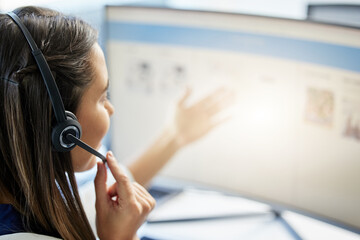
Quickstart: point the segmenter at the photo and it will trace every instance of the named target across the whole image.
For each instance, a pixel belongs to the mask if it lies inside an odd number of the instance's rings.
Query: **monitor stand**
[[[303,239],[291,225],[289,222],[282,217],[282,212],[278,210],[272,209],[272,211],[275,217],[275,221],[280,221],[281,223],[284,227],[294,238],[294,239],[298,240],[302,240]]]

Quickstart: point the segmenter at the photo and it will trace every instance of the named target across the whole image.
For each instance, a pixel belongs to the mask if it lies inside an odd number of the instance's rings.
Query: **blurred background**
[[[0,10],[7,11],[11,10],[19,6],[30,5],[36,5],[47,6],[70,13],[91,14],[96,13],[100,6],[103,6],[109,4],[126,4],[131,3],[150,4],[167,5],[173,7],[222,11],[239,12],[275,16],[295,18],[301,19],[306,18],[308,4],[359,4],[360,0],[349,0],[345,1],[333,0],[318,0],[314,1],[306,0],[273,0],[269,1],[265,0],[255,0],[251,1],[241,0],[225,0],[221,1],[199,0],[194,1],[190,0],[170,0],[148,1],[120,0],[80,0],[76,1],[64,0],[15,0],[11,1],[5,0],[0,0]]]
[[[121,162],[131,161],[133,155],[149,143],[162,127],[169,106],[180,93],[186,83],[193,84],[198,94],[210,84],[228,83],[242,98],[236,109],[239,115],[204,139],[177,155],[161,174],[166,177],[173,177],[206,184],[235,192],[254,199],[272,203],[280,203],[287,207],[324,217],[327,222],[333,221],[359,234],[360,222],[360,162],[360,79],[359,75],[360,37],[359,29],[352,27],[360,27],[360,0],[346,1],[324,0],[224,0],[220,1],[200,0],[127,1],[123,0],[31,0],[0,0],[0,11],[10,11],[20,6],[35,5],[47,7],[83,18],[99,30],[99,42],[105,51],[108,63],[110,79],[120,80],[111,82],[111,99],[117,109],[112,123],[111,136],[107,136],[104,145],[113,150]],[[158,6],[167,8],[242,13],[238,18],[234,15],[195,14],[186,19],[183,12],[158,12],[105,6],[125,5]],[[182,66],[180,84],[175,86],[165,85],[160,71],[178,65]],[[302,20],[312,20],[336,24],[331,26],[298,21],[282,21],[276,18]],[[154,30],[161,30],[163,26],[177,34],[173,39],[167,38],[168,32],[164,30],[150,36]],[[205,31],[200,42],[191,35],[200,29]],[[143,79],[152,79],[154,84],[150,90]],[[251,14],[275,18],[253,18],[245,14]],[[171,73],[163,71],[170,81],[176,79]],[[337,24],[346,25],[353,28],[336,28]],[[213,42],[207,41],[209,36],[217,37]],[[237,49],[239,44],[251,49]],[[139,30],[139,35],[131,34]]]
[[[107,5],[131,4],[159,6],[166,6],[172,8],[206,10],[217,11],[234,12],[270,16],[300,19],[306,19],[308,14],[308,9],[309,5],[328,4],[353,5],[360,4],[360,0],[349,0],[345,1],[333,0],[271,0],[255,0],[251,1],[243,0],[224,0],[220,1],[202,0],[153,0],[147,1],[125,0],[80,0],[76,1],[68,0],[0,0],[0,11],[10,11],[20,6],[31,5],[36,5],[48,7],[70,14],[76,15],[91,23],[99,29],[104,19],[104,6]],[[335,20],[341,22],[344,17],[346,22],[359,23],[360,19],[360,14],[348,14],[340,13],[341,15]],[[335,21],[331,15],[335,13],[327,11],[316,16],[329,21]],[[104,39],[100,39],[101,44]],[[353,11],[359,11],[357,8]],[[350,10],[347,8],[347,12]]]

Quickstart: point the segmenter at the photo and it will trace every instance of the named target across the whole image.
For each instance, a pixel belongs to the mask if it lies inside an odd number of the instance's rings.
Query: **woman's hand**
[[[110,170],[116,181],[112,186],[107,187],[106,183],[107,173],[105,165],[102,163],[98,163],[98,171],[95,179],[96,205],[95,205],[97,214],[96,221],[98,235],[101,240],[116,239],[134,239],[136,236],[136,232],[141,225],[145,220],[150,211],[155,207],[155,201],[151,196],[143,187],[136,183],[132,183],[121,168],[118,165],[111,152],[107,152],[107,162]]]
[[[216,126],[228,119],[228,117],[223,118],[219,118],[219,113],[223,110],[231,105],[234,101],[234,94],[231,92],[222,88],[218,89],[197,102],[189,106],[185,104],[191,94],[191,90],[188,87],[184,95],[177,104],[173,127],[179,148],[191,143],[205,135]]]

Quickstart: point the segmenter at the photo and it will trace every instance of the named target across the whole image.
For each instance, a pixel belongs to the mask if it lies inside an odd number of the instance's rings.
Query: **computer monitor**
[[[319,3],[315,4],[309,4],[307,10],[307,19],[314,21],[325,22],[335,24],[350,25],[348,26],[360,27],[360,4],[334,4]]]
[[[194,94],[189,102],[196,101],[220,86],[224,86],[234,91],[238,97],[230,120],[214,129],[209,135],[180,151],[161,173],[163,175],[197,182],[234,191],[244,196],[307,214],[356,232],[360,233],[360,29],[329,25],[304,21],[238,14],[142,7],[108,6],[106,13],[107,37],[107,58],[109,67],[111,99],[116,108],[112,121],[112,148],[118,159],[130,159],[154,139],[164,125],[174,105],[187,85],[192,86]]]

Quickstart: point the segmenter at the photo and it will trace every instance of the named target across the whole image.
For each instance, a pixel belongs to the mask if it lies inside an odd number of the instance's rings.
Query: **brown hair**
[[[83,209],[79,196],[71,160],[70,153],[61,153],[52,151],[51,138],[51,129],[55,122],[53,111],[45,85],[31,53],[30,48],[19,28],[6,14],[0,14],[0,85],[0,194],[6,198],[23,215],[23,224],[28,232],[39,232],[68,239],[95,239]],[[28,29],[38,46],[42,51],[56,79],[57,84],[64,103],[65,109],[75,113],[85,89],[90,85],[93,76],[90,59],[90,52],[97,39],[97,32],[86,23],[76,18],[63,15],[53,10],[36,7],[23,7],[14,11]]]

